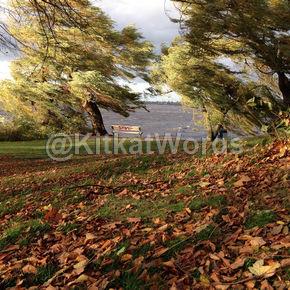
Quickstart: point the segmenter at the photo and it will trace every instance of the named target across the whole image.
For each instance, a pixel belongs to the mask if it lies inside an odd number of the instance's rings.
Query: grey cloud
[[[165,43],[169,44],[179,33],[179,28],[177,24],[171,22],[168,16],[176,16],[177,12],[172,4],[170,0],[165,1],[163,0],[148,0],[144,1],[128,0],[105,0],[101,1],[95,1],[95,4],[101,8],[115,20],[117,27],[121,28],[129,24],[134,24],[142,32],[144,36],[155,44],[158,49],[161,43]]]

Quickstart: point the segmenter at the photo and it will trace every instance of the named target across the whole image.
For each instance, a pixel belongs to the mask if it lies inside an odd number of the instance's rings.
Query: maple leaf
[[[274,262],[268,265],[264,266],[264,260],[259,260],[255,262],[255,264],[251,267],[249,267],[249,271],[256,276],[263,276],[266,278],[268,278],[274,275],[275,275],[277,269],[281,267],[280,263],[276,262]]]
[[[57,223],[62,219],[62,215],[59,213],[57,209],[51,208],[45,215],[44,219],[48,222],[53,223]]]

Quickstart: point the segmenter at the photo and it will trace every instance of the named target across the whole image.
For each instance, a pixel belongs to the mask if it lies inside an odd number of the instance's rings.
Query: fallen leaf
[[[273,263],[269,265],[264,266],[264,260],[259,260],[255,262],[255,264],[251,267],[249,267],[249,271],[256,276],[260,276],[259,277],[263,276],[266,278],[268,278],[274,275],[275,274],[277,269],[281,267],[280,263],[276,262]]]
[[[282,268],[290,266],[290,258],[288,258],[286,259],[281,260],[280,265],[281,263],[281,267],[284,267]]]
[[[234,183],[234,186],[237,187],[243,187],[245,183],[250,182],[251,180],[251,178],[245,175],[242,175],[238,181]]]
[[[161,256],[169,250],[168,248],[162,248],[160,249],[152,256],[157,258]]]
[[[130,223],[137,223],[141,222],[141,219],[139,218],[129,218],[126,220]]]
[[[62,218],[62,216],[57,209],[51,208],[45,215],[44,219],[48,222],[53,223],[58,223]]]
[[[220,256],[219,258],[218,256],[214,254],[210,254],[209,257],[214,260],[219,261],[220,260]]]
[[[82,260],[82,261],[74,265],[74,269],[79,270],[80,269],[84,269],[88,262],[87,260]]]
[[[240,258],[237,258],[235,262],[230,265],[231,269],[235,270],[241,267],[243,267],[246,260],[246,258],[242,257],[238,257]]]
[[[37,273],[37,269],[33,266],[28,264],[29,265],[27,265],[22,268],[22,272],[24,273],[31,274],[35,274]]]
[[[282,231],[284,226],[282,225],[277,225],[279,226],[273,227],[271,231],[272,235],[277,235],[281,233]]]
[[[89,277],[88,276],[83,274],[83,275],[80,276],[75,280],[69,283],[68,282],[68,286],[70,286],[74,284],[83,283],[89,280]]]
[[[166,261],[168,262],[163,262],[163,265],[170,268],[175,268],[175,265],[173,261]]]
[[[266,242],[262,239],[264,238],[259,237],[256,237],[252,238],[249,242],[252,247],[256,250],[260,248],[262,246],[266,245]]]
[[[199,185],[201,188],[205,188],[209,186],[211,183],[207,182],[200,182]]]
[[[273,290],[273,287],[269,284],[267,280],[263,280],[265,281],[262,281],[260,288],[260,290]]]
[[[97,238],[96,237],[95,235],[91,233],[87,233],[86,235],[85,242],[86,243],[89,241],[91,241]]]
[[[126,254],[122,256],[121,260],[122,262],[126,262],[132,259],[132,255],[130,254]]]

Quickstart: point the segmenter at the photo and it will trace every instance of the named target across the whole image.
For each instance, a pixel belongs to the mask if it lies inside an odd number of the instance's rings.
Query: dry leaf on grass
[[[249,271],[256,276],[260,277],[263,276],[266,278],[268,278],[274,275],[275,275],[277,269],[281,267],[280,263],[276,262],[272,262],[271,264],[265,266],[264,264],[264,260],[259,260],[255,262],[255,264],[251,267],[249,267]]]

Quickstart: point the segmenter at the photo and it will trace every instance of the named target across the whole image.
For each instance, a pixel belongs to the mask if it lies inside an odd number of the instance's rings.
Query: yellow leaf
[[[85,243],[87,243],[89,241],[96,239],[96,236],[90,233],[88,233],[86,234]]]
[[[276,272],[277,269],[281,267],[280,263],[276,262],[272,263],[268,265],[264,266],[264,260],[259,260],[255,262],[255,264],[251,267],[249,267],[249,271],[256,276],[264,276],[267,278],[273,276]]]
[[[89,280],[89,277],[88,276],[83,274],[83,275],[80,276],[75,280],[69,283],[68,282],[68,286],[70,286],[74,284],[83,283]]]
[[[43,209],[44,211],[48,211],[52,209],[52,205],[50,203],[48,206],[44,206]]]
[[[200,182],[199,185],[201,188],[205,188],[209,186],[211,183],[207,182]]]
[[[86,264],[87,266],[88,261],[86,260],[84,260],[74,265],[74,269],[80,270],[79,269],[85,268]]]
[[[206,285],[210,285],[210,281],[209,281],[208,277],[204,276],[206,275],[201,275],[200,277],[200,281],[201,283]]]

